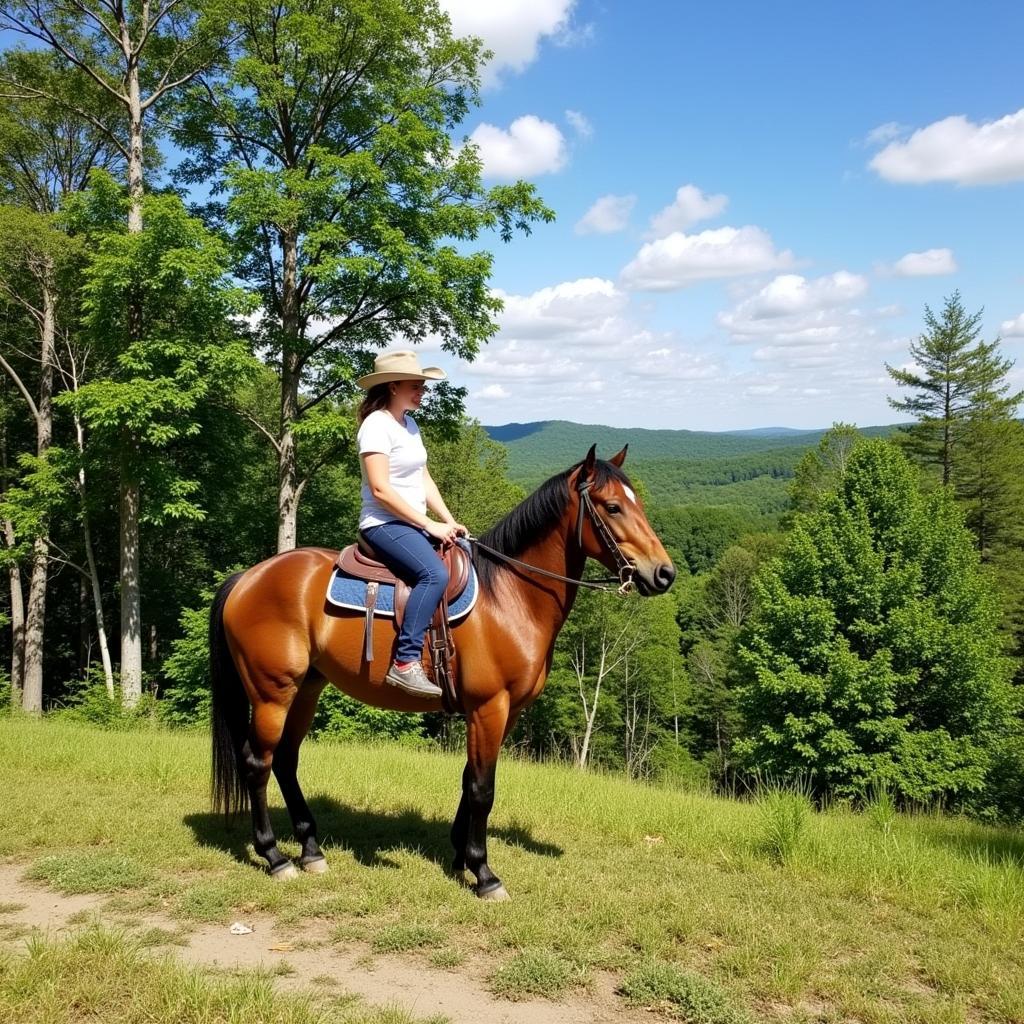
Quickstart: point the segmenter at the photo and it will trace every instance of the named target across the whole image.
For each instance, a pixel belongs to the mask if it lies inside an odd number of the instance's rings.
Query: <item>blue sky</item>
[[[442,0],[458,30],[482,35],[495,52],[481,107],[466,121],[465,132],[480,148],[490,182],[521,176],[535,182],[559,220],[507,245],[497,244],[493,284],[507,300],[500,332],[472,365],[445,363],[452,376],[470,388],[469,411],[487,423],[556,418],[621,425],[715,430],[772,425],[815,427],[840,419],[865,425],[893,421],[884,362],[907,365],[909,341],[921,330],[923,309],[959,289],[968,310],[984,307],[986,337],[1001,333],[1007,355],[1024,356],[1024,79],[1019,72],[1024,7],[1011,3],[707,4],[546,0],[482,4],[475,0]]]

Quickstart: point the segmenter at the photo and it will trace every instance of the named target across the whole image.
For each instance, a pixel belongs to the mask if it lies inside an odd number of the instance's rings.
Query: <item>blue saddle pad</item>
[[[365,613],[365,604],[367,581],[348,575],[335,568],[329,583],[327,595],[327,602],[334,607]],[[449,621],[454,621],[464,618],[473,609],[480,589],[475,568],[471,564],[469,581],[462,594],[449,605]],[[394,617],[394,586],[381,583],[379,587],[374,612],[376,616]]]

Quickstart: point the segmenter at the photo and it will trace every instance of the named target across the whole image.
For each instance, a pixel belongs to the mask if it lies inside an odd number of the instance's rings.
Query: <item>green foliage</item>
[[[714,982],[702,976],[662,961],[649,961],[628,974],[619,989],[629,1002],[638,1006],[663,1010],[668,1017],[690,1024],[750,1024],[749,1016],[735,1006],[727,994]]]
[[[106,683],[101,665],[92,665],[79,679],[70,681],[60,709],[53,713],[58,717],[114,730],[127,730],[155,724],[159,712],[155,699],[151,694],[144,694],[136,704],[129,708],[124,705],[119,686],[115,688],[115,696],[111,698],[106,688]]]
[[[835,423],[814,449],[807,451],[797,464],[789,490],[791,506],[796,512],[811,512],[817,508],[823,496],[837,487],[845,474],[847,460],[856,444],[863,436],[853,424]]]
[[[424,719],[418,715],[384,710],[371,707],[349,697],[333,686],[328,685],[321,694],[310,734],[321,738],[343,740],[362,740],[389,739],[418,744],[425,741]]]
[[[522,489],[508,480],[506,470],[507,452],[503,446],[492,440],[476,421],[462,421],[445,437],[428,425],[424,431],[429,457],[429,470],[448,506],[457,521],[464,523],[475,536],[481,534],[506,514],[526,496]]]
[[[89,190],[74,202],[71,221],[89,237],[93,249],[85,272],[84,299],[85,326],[96,345],[109,359],[110,372],[58,397],[57,402],[75,407],[100,445],[128,463],[129,473],[145,481],[148,500],[143,519],[156,523],[179,518],[201,519],[207,513],[197,499],[197,482],[178,473],[173,461],[161,455],[199,431],[200,405],[228,390],[238,377],[255,371],[245,345],[230,333],[231,319],[251,308],[251,301],[228,279],[226,245],[186,212],[182,202],[175,196],[147,196],[143,203],[145,229],[133,234],[123,229],[127,200],[110,177],[95,173]]]
[[[853,795],[882,778],[904,799],[927,801],[978,791],[985,785],[995,740],[1006,728],[1014,708],[995,634],[999,614],[988,580],[982,575],[961,515],[944,489],[922,496],[913,470],[895,445],[871,440],[854,448],[838,490],[824,497],[817,512],[799,518],[780,556],[764,565],[755,583],[761,612],[740,648],[747,676],[740,695],[748,731],[736,748],[748,764],[780,779],[810,776],[816,790]]]

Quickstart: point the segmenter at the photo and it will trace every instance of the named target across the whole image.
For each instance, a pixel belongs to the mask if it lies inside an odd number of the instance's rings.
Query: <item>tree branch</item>
[[[39,411],[28,390],[17,373],[4,358],[0,353],[0,364],[10,377],[25,399],[36,422],[38,425],[40,418]]]

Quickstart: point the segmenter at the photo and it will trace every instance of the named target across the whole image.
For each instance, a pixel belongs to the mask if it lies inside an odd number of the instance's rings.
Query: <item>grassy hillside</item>
[[[502,997],[581,995],[610,975],[623,1003],[649,1006],[671,1018],[721,1024],[757,1021],[953,1024],[1024,1021],[1024,840],[1019,834],[937,817],[895,815],[884,802],[861,816],[841,807],[816,814],[791,795],[743,802],[655,789],[558,766],[502,761],[491,831],[490,860],[513,896],[511,904],[483,904],[447,873],[449,823],[458,795],[462,757],[395,746],[309,744],[299,770],[324,837],[331,872],[285,885],[271,881],[252,859],[247,821],[229,832],[207,805],[208,738],[201,735],[105,732],[55,721],[0,720],[6,777],[0,796],[0,857],[62,892],[109,892],[113,909],[127,925],[146,908],[161,908],[188,929],[202,922],[230,923],[241,913],[269,913],[310,941],[365,948],[369,967],[378,951],[485,977]],[[274,819],[287,853],[298,853],[273,785]]]

